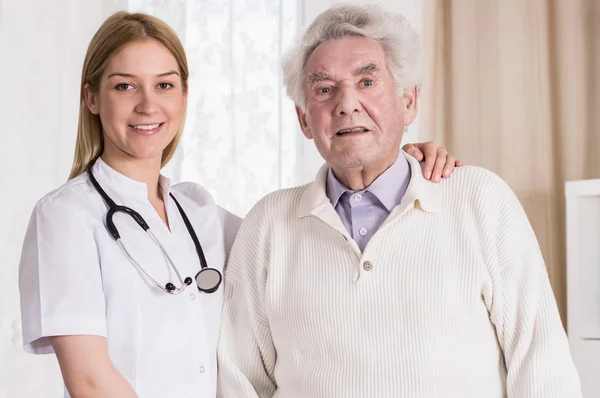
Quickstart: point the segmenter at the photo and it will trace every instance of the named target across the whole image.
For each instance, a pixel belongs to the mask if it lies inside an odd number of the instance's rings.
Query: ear
[[[412,87],[405,90],[403,95],[404,101],[404,123],[406,127],[411,124],[415,119],[417,115],[418,109],[418,87],[416,85]]]
[[[311,132],[306,119],[306,113],[298,106],[295,107],[295,108],[298,119],[300,126],[301,129],[305,137],[309,139],[313,139],[313,137],[312,132]]]
[[[97,95],[93,92],[89,86],[90,85],[86,83],[84,87],[85,97],[85,101],[88,108],[92,114],[97,115],[99,114],[99,108]]]

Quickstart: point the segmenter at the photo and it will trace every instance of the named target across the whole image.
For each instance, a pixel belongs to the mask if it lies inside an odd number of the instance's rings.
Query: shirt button
[[[359,234],[364,237],[365,236],[366,236],[368,231],[366,230],[368,229],[362,228],[359,230]]]
[[[199,371],[201,372],[199,373],[204,373],[205,371],[205,370],[204,366],[200,366]]]
[[[372,263],[368,261],[364,261],[366,262],[363,262],[363,269],[366,271],[370,271],[372,268]]]
[[[356,201],[361,201],[363,197],[362,196],[361,194],[356,194],[354,198],[355,198]]]
[[[195,300],[195,295],[194,294],[190,294],[189,296],[190,300]]]

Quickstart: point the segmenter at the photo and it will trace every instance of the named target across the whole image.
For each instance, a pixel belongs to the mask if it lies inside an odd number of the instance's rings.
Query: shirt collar
[[[340,182],[339,182],[330,166],[327,173],[326,188],[326,194],[335,209],[336,206],[341,196],[346,192],[350,190]]]
[[[402,201],[417,201],[419,207],[425,211],[438,214],[441,210],[441,194],[439,185],[428,180],[423,176],[420,163],[416,159],[405,152],[400,151],[410,168],[410,179],[406,193],[402,196]],[[339,193],[339,188],[333,188],[331,191],[335,201],[330,200],[327,191],[327,184],[330,167],[325,163],[319,171],[314,181],[308,184],[300,200],[297,212],[299,218],[311,215],[324,206],[336,204],[340,197],[344,192]],[[400,180],[397,176],[397,180],[390,178],[391,183],[395,186],[400,186]],[[395,162],[394,166],[403,164],[399,155],[399,159]],[[395,202],[398,189],[392,197]],[[389,202],[383,204],[387,207],[390,203],[390,200],[384,199]],[[389,184],[387,177],[384,180],[384,184]],[[343,189],[348,190],[343,185]]]
[[[406,191],[411,177],[411,172],[409,164],[406,158],[400,153],[394,163],[372,182],[364,191],[368,191],[374,195],[385,207],[389,211],[401,203],[402,198]],[[345,192],[354,192],[341,183],[336,177],[330,166],[327,176],[326,189],[327,196],[335,209],[339,200]]]
[[[123,200],[127,198],[131,198],[147,200],[148,196],[148,188],[146,183],[134,180],[126,176],[112,168],[101,159],[103,158],[98,158],[92,167],[92,172],[104,190],[108,190],[117,195]],[[167,202],[170,189],[171,181],[167,176],[159,175],[159,184],[163,196],[163,200]]]

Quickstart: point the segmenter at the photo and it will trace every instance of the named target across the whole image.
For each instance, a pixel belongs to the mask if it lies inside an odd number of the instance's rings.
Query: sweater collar
[[[400,151],[407,160],[410,166],[411,174],[411,178],[406,192],[399,206],[404,207],[409,202],[413,204],[417,207],[429,213],[437,213],[441,212],[441,194],[439,185],[432,182],[424,178],[420,164],[416,159],[405,152]],[[298,218],[314,215],[324,208],[333,206],[327,195],[326,189],[329,166],[326,164],[320,168],[314,181],[307,186],[300,199],[297,211]]]

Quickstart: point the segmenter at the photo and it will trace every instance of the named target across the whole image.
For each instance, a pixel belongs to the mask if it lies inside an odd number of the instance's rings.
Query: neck
[[[337,179],[346,187],[354,191],[358,191],[363,190],[369,186],[394,163],[396,159],[395,158],[378,164],[348,168],[337,168],[332,166],[333,171]]]
[[[127,158],[109,153],[105,152],[101,155],[102,160],[109,166],[115,170],[129,178],[146,184],[148,188],[148,196],[149,200],[163,199],[160,193],[159,181],[161,162],[161,158],[151,159],[143,159]]]

